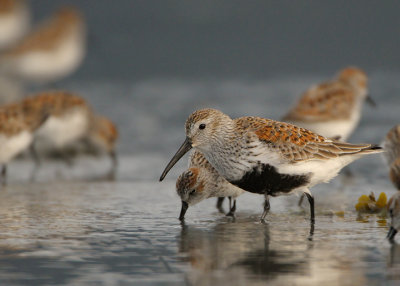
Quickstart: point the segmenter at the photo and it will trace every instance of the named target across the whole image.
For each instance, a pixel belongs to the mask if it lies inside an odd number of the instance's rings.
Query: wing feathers
[[[290,124],[257,117],[244,117],[236,119],[237,125],[246,126],[247,131],[249,128],[265,146],[267,151],[278,150],[284,159],[292,163],[308,160],[326,160],[345,155],[356,154],[362,154],[382,152],[381,148],[370,144],[355,144],[345,143],[337,141],[333,141],[303,128]]]

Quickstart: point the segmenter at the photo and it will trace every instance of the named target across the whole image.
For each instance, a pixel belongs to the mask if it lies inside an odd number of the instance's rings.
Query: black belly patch
[[[309,183],[309,175],[295,175],[281,174],[277,172],[276,168],[270,165],[266,164],[260,164],[244,175],[243,178],[237,181],[229,182],[247,191],[254,193],[267,194],[273,196],[278,194],[276,193],[287,193],[295,189],[305,185]]]

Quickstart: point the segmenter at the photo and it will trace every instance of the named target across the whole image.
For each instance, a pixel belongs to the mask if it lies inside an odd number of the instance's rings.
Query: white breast
[[[360,154],[356,155],[348,155],[337,157],[332,159],[324,160],[309,160],[307,161],[289,164],[283,164],[277,167],[279,173],[297,175],[311,174],[310,182],[309,187],[313,186],[320,183],[326,183],[336,176],[343,167],[349,164],[355,160],[361,157],[366,154]]]
[[[39,141],[43,140],[57,148],[61,148],[80,139],[85,136],[89,127],[89,119],[86,110],[80,108],[72,110],[64,115],[59,117],[51,116],[40,128],[37,132],[36,135]]]
[[[28,131],[24,131],[20,133],[11,137],[3,136],[5,135],[0,135],[0,164],[2,164],[6,163],[16,156],[17,155],[28,148],[32,142],[33,138],[32,133]]]

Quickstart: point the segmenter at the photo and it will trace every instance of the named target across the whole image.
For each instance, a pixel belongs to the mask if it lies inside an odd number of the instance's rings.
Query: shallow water
[[[262,210],[262,196],[246,194],[238,198],[238,212],[235,220],[226,217],[215,209],[215,200],[208,200],[188,209],[185,224],[176,219],[181,207],[174,190],[174,176],[170,175],[163,184],[151,179],[130,177],[132,166],[141,162],[140,158],[126,156],[121,159],[120,170],[114,181],[107,179],[108,160],[79,159],[73,168],[68,168],[57,162],[49,162],[37,172],[33,182],[22,174],[28,174],[32,166],[30,162],[20,161],[11,164],[9,184],[0,192],[0,284],[55,285],[59,284],[78,285],[84,284],[99,285],[217,285],[261,285],[268,281],[269,285],[367,285],[397,285],[400,281],[400,245],[390,245],[385,239],[387,228],[386,218],[375,215],[358,216],[353,207],[359,194],[384,191],[390,194],[394,191],[383,175],[372,179],[360,175],[356,167],[352,178],[338,177],[330,184],[317,187],[314,191],[316,202],[316,223],[314,233],[311,237],[307,203],[301,208],[297,206],[298,197],[294,196],[275,198],[270,201],[272,210],[265,225],[257,221]],[[153,167],[164,164],[164,158],[153,158],[152,164],[142,166],[149,176],[159,174]],[[364,159],[373,168],[379,167],[380,161]]]
[[[71,169],[53,161],[44,162],[43,167],[32,174],[33,164],[25,158],[12,163],[9,169],[8,186],[1,188],[0,197],[0,285],[83,285],[265,285],[398,285],[400,281],[400,244],[390,245],[385,239],[388,228],[386,218],[375,215],[358,216],[353,207],[361,194],[386,192],[389,196],[395,192],[387,177],[387,168],[379,156],[370,156],[351,165],[352,177],[339,176],[330,183],[313,188],[316,206],[316,225],[311,237],[307,202],[302,208],[297,206],[298,197],[292,196],[271,199],[271,210],[265,225],[258,222],[262,209],[262,196],[246,194],[238,198],[237,217],[235,221],[217,212],[214,200],[208,200],[188,209],[184,225],[177,218],[181,206],[175,191],[175,178],[186,166],[185,158],[172,169],[164,182],[158,183],[158,177],[184,137],[183,124],[186,117],[192,110],[205,106],[217,107],[234,116],[249,114],[279,118],[296,95],[319,77],[291,79],[274,79],[263,81],[200,81],[190,82],[155,80],[136,83],[109,83],[105,82],[69,83],[66,87],[80,92],[88,98],[97,109],[113,118],[118,123],[121,132],[120,153],[120,167],[113,178],[108,172],[109,164],[108,159],[80,158]],[[365,108],[363,120],[352,138],[352,142],[380,142],[388,129],[397,122],[400,98],[395,96],[400,90],[396,74],[378,74],[372,77],[371,92],[378,103],[378,109]]]

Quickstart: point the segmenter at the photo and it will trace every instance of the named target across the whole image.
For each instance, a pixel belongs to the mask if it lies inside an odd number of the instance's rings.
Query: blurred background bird
[[[35,28],[27,35],[14,45],[5,50],[0,57],[0,67],[3,73],[29,84],[35,83],[40,84],[51,83],[61,79],[67,76],[76,70],[83,60],[86,50],[86,26],[82,15],[77,9],[70,7],[63,7],[58,10],[48,19],[44,21]]]
[[[282,120],[302,127],[332,139],[338,139],[342,141],[346,141],[357,126],[360,120],[363,102],[367,99],[372,104],[374,104],[368,96],[367,80],[367,75],[360,69],[353,67],[349,67],[340,71],[336,77],[331,81],[312,86],[304,93],[292,109],[284,116]]]
[[[63,91],[49,91],[35,94],[24,99],[21,104],[32,113],[38,114],[45,112],[49,114],[49,118],[37,132],[35,139],[35,145],[34,152],[41,154],[50,154],[55,152],[61,156],[65,161],[71,164],[71,154],[66,151],[72,149],[79,149],[79,145],[85,147],[87,152],[94,154],[108,154],[112,160],[112,169],[116,169],[117,161],[115,150],[115,144],[118,137],[117,127],[106,117],[96,114],[93,110],[82,97],[71,92]]]
[[[36,131],[31,146],[30,151],[38,166],[41,157],[46,156],[61,158],[71,165],[73,156],[83,153],[98,156],[104,154],[110,155],[112,162],[112,171],[117,167],[117,159],[115,151],[115,144],[118,137],[118,130],[112,121],[105,116],[95,113],[83,98],[71,92],[58,91],[40,92],[46,86],[50,86],[74,73],[81,64],[86,54],[86,40],[87,30],[84,17],[78,8],[67,6],[61,6],[45,19],[36,24],[33,29],[29,30],[30,11],[26,1],[18,0],[0,0],[0,50],[0,95],[0,103],[7,104],[0,108],[8,109],[12,106],[19,106],[32,122],[44,114],[48,114],[48,121]],[[32,90],[40,91],[28,97]]]
[[[2,166],[1,176],[3,184],[5,183],[5,179],[7,168],[7,163],[19,154],[31,147],[33,143],[35,134],[40,127],[48,119],[48,113],[44,110],[34,114],[25,109],[23,103],[18,103],[0,107],[0,142],[1,146],[0,151],[0,163]]]
[[[30,8],[26,0],[0,0],[0,52],[15,44],[18,41],[27,33],[30,27]],[[23,94],[23,88],[20,83],[5,74],[0,73],[0,103],[5,103],[14,100]]]

